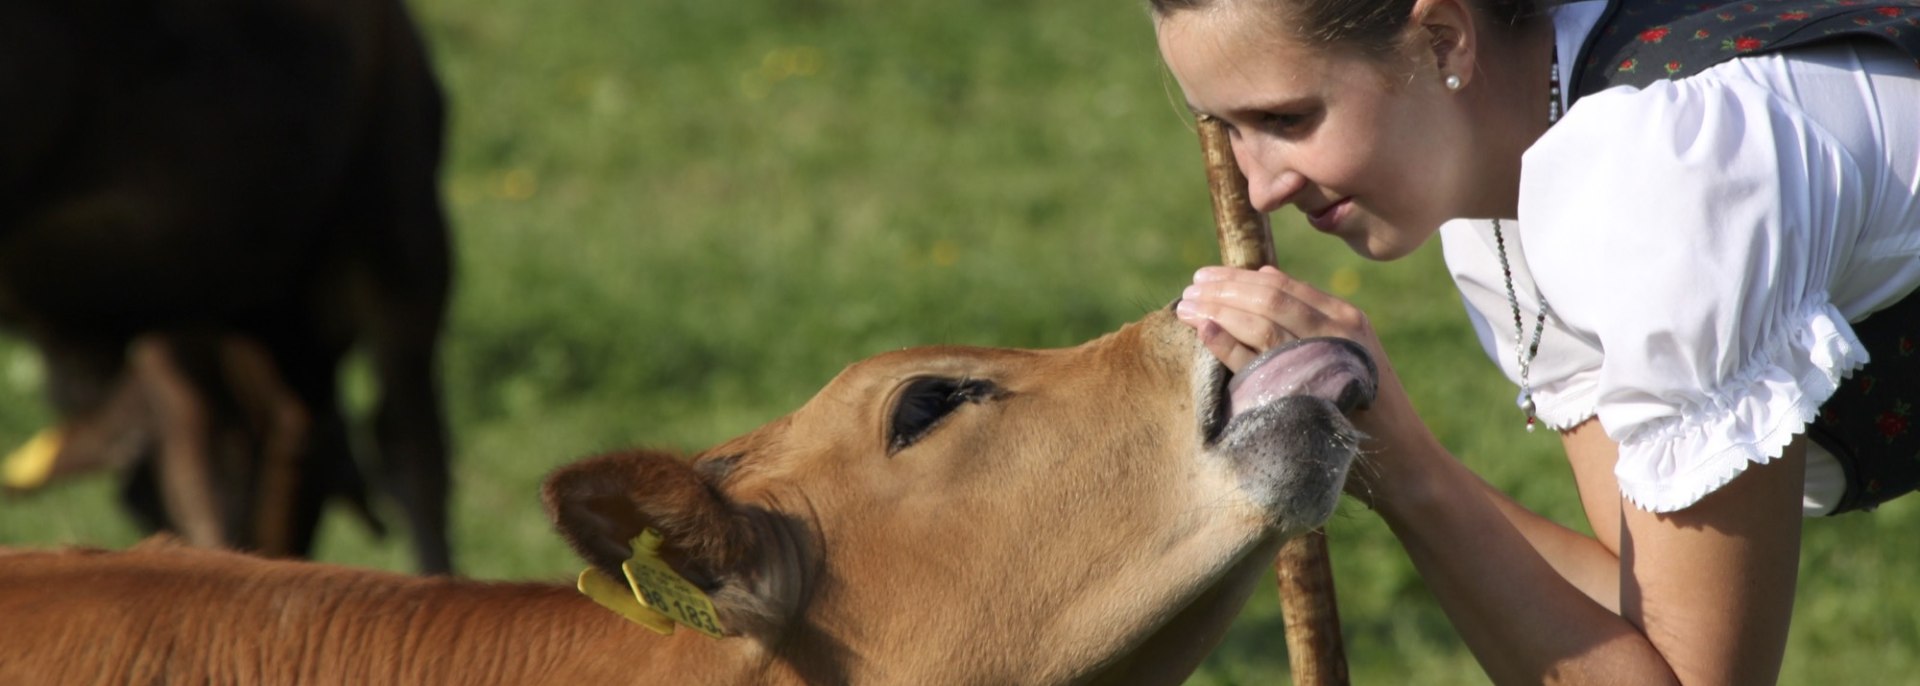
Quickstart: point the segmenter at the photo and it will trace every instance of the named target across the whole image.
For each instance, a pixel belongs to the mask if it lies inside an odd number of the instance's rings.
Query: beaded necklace
[[[1526,431],[1533,432],[1536,424],[1536,408],[1531,390],[1529,378],[1531,363],[1537,355],[1549,307],[1535,283],[1535,296],[1539,309],[1530,341],[1522,345],[1525,331],[1499,219],[1495,217],[1493,224],[1497,250],[1515,326],[1515,351],[1520,372],[1521,408],[1526,414]],[[1561,90],[1556,49],[1550,70],[1550,101],[1548,111],[1549,128],[1558,121],[1562,114]]]

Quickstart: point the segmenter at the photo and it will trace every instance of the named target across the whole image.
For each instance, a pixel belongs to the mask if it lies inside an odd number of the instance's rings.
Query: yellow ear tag
[[[589,567],[581,572],[577,586],[580,591],[598,604],[638,624],[663,635],[672,635],[674,622],[666,616],[641,604],[632,589],[607,577],[596,569]]]
[[[659,556],[660,537],[656,531],[648,529],[630,542],[634,555],[621,566],[629,585],[624,587],[591,567],[582,571],[576,587],[597,603],[632,621],[664,635],[672,635],[676,622],[716,638],[722,637],[724,631],[717,620],[717,614],[711,601],[699,588],[673,570]]]
[[[30,490],[45,484],[52,472],[55,460],[63,443],[63,431],[58,427],[41,430],[20,447],[9,453],[0,465],[0,483],[9,488],[19,490]]]
[[[623,564],[622,568],[640,602],[648,608],[665,615],[676,622],[716,638],[722,638],[724,631],[717,619],[717,613],[709,597],[695,585],[674,571],[657,553],[662,540],[656,531],[648,529],[631,541],[634,556]]]

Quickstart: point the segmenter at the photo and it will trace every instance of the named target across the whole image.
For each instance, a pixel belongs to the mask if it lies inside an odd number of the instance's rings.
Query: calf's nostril
[[[1369,406],[1374,396],[1374,391],[1371,383],[1359,378],[1353,378],[1348,381],[1340,391],[1335,400],[1336,407],[1343,413],[1347,413],[1357,409],[1364,409]]]

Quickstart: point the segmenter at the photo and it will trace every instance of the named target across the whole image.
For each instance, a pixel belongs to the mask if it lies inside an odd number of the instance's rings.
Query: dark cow
[[[337,383],[344,354],[358,344],[368,356],[381,393],[371,421],[379,478],[399,500],[417,543],[420,568],[437,572],[451,568],[446,537],[447,449],[435,368],[449,285],[449,242],[438,191],[444,106],[419,36],[397,0],[13,0],[0,4],[0,194],[0,322],[42,352],[63,450],[56,464],[127,463],[127,502],[144,523],[235,546],[299,554],[308,551],[325,500],[362,500],[363,476],[351,454]],[[194,481],[216,502],[193,506]]]

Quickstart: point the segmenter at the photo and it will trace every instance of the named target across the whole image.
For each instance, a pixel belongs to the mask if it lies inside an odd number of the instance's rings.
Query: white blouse
[[[1690,506],[1746,469],[1778,457],[1845,377],[1869,360],[1849,326],[1920,287],[1920,68],[1889,46],[1844,43],[1731,60],[1694,76],[1641,88],[1618,87],[1584,97],[1524,155],[1518,218],[1501,221],[1526,337],[1531,337],[1541,294],[1550,310],[1529,376],[1541,421],[1563,430],[1594,416],[1621,450],[1615,473],[1624,496],[1644,511],[1669,512]],[[1455,220],[1441,228],[1445,256],[1487,354],[1517,383],[1516,332],[1490,220]],[[1845,485],[1834,458],[1810,445],[1807,514],[1831,510]],[[1563,78],[1594,19],[1578,2],[1556,15]]]

